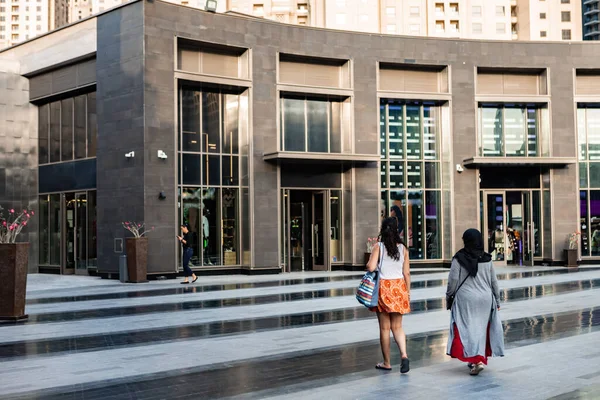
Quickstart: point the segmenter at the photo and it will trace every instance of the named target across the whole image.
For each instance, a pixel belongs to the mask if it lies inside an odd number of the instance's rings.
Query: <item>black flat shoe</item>
[[[196,278],[191,282],[194,283],[198,280],[198,276],[196,276]]]
[[[409,364],[409,359],[407,358],[403,358],[401,361],[401,368],[400,372],[404,374],[404,373],[408,373],[410,369]]]
[[[183,282],[180,283],[182,284],[188,284],[191,282],[187,281],[183,281]]]

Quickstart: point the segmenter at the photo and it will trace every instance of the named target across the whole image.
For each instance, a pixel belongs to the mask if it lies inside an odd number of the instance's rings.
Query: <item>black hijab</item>
[[[485,253],[484,248],[483,238],[480,232],[476,229],[471,228],[465,231],[463,235],[464,247],[455,254],[454,258],[468,271],[469,275],[476,277],[478,270],[478,263],[483,263],[491,261],[491,254]]]

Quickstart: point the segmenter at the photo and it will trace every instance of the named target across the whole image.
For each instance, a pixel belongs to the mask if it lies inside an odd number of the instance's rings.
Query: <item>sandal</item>
[[[472,376],[478,375],[482,370],[483,372],[484,368],[483,363],[476,363],[478,364],[474,364],[472,368],[471,367],[470,375],[474,375]]]
[[[409,364],[409,359],[407,358],[402,358],[401,363],[401,370],[400,372],[404,374],[404,373],[408,373],[410,369]]]
[[[383,363],[378,363],[375,367],[375,368],[380,370],[391,371],[392,369],[390,366],[389,368],[384,366]]]

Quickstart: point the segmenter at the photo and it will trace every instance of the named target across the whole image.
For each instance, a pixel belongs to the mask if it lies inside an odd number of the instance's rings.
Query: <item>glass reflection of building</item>
[[[600,106],[580,104],[577,111],[579,176],[580,202],[581,256],[600,256]]]
[[[442,228],[441,177],[441,148],[440,144],[441,130],[441,108],[435,103],[381,99],[380,104],[380,143],[381,165],[380,179],[382,212],[388,214],[391,206],[396,205],[400,207],[404,215],[404,239],[409,249],[411,259],[441,259]]]
[[[179,174],[179,216],[181,223],[189,224],[193,239],[194,255],[191,260],[191,266],[235,266],[241,264],[243,255],[242,248],[249,251],[248,200],[248,142],[246,122],[247,114],[247,97],[237,91],[199,90],[189,87],[183,87],[180,92],[180,101]]]

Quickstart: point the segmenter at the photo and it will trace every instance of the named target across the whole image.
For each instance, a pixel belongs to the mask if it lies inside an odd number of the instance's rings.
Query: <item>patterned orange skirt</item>
[[[405,280],[403,279],[393,279],[389,280],[380,280],[378,303],[377,307],[370,308],[371,311],[378,312],[395,313],[406,314],[410,313],[410,300]]]

